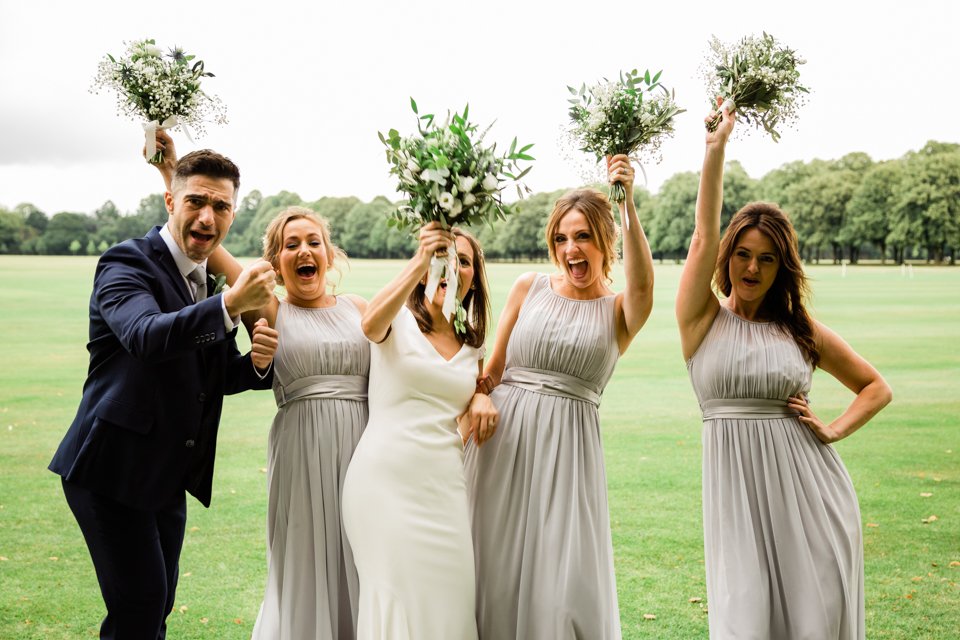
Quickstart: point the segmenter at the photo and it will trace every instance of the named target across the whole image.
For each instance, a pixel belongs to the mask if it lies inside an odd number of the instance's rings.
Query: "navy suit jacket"
[[[107,250],[98,261],[89,311],[89,369],[78,411],[48,468],[71,482],[132,507],[155,511],[188,491],[207,507],[210,501],[217,432],[224,394],[271,387],[272,375],[261,380],[255,373],[249,354],[241,357],[235,342],[236,330],[226,333],[220,294],[195,303],[156,226],[143,238],[125,241]]]

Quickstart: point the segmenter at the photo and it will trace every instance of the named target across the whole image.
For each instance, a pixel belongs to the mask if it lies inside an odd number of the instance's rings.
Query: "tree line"
[[[931,141],[897,159],[875,162],[864,152],[850,153],[837,160],[792,161],[755,180],[736,161],[726,164],[722,225],[726,225],[733,213],[749,201],[760,200],[778,203],[791,217],[797,230],[802,257],[808,262],[874,259],[899,263],[909,260],[955,263],[960,244],[960,144]],[[225,245],[234,255],[259,255],[264,228],[281,209],[294,204],[311,208],[330,222],[333,241],[354,258],[407,258],[417,245],[413,237],[390,228],[384,223],[396,203],[380,196],[367,203],[353,197],[326,197],[306,203],[297,194],[285,191],[267,197],[255,190],[242,199]],[[0,206],[0,254],[99,255],[114,243],[140,235],[168,219],[162,195],[154,193],[142,199],[136,211],[122,214],[110,200],[91,214],[61,211],[50,217],[27,202],[8,210]],[[633,197],[656,259],[683,260],[692,234],[699,175],[695,172],[681,172],[664,181],[656,195],[638,187]],[[565,190],[541,192],[511,204],[507,220],[494,227],[474,228],[490,260],[545,260],[547,252],[543,231],[554,202]]]

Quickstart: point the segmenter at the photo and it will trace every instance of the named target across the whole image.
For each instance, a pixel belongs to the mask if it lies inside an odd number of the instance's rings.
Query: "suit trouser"
[[[166,618],[173,606],[179,570],[178,563],[184,536],[186,517],[186,501],[183,493],[169,505],[156,511],[138,510],[64,480],[62,484],[66,499],[80,527],[91,555],[107,612],[100,629],[100,638],[114,640],[163,640],[166,636]]]

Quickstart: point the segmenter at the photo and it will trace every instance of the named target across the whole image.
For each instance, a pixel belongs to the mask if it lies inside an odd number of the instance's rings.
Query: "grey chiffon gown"
[[[335,307],[311,309],[280,302],[277,319],[280,341],[274,360],[274,390],[278,408],[268,439],[268,461],[267,586],[253,634],[254,640],[347,640],[355,638],[359,591],[357,571],[341,525],[341,488],[349,462],[367,422],[367,384],[370,358],[369,343],[360,328],[360,312],[349,298],[339,295]]]
[[[605,640],[621,638],[598,408],[602,391],[613,371],[619,355],[615,330],[614,295],[587,301],[570,300],[553,292],[548,275],[539,274],[531,285],[507,345],[505,372],[491,396],[501,416],[496,434],[480,447],[468,444],[465,461],[470,500],[477,576],[477,620],[481,640]]]
[[[864,639],[863,551],[859,507],[851,479],[834,448],[821,442],[786,406],[787,397],[809,392],[812,369],[793,339],[774,324],[748,321],[721,306],[708,334],[687,366],[703,415],[703,512],[709,625],[711,639],[854,640]]]

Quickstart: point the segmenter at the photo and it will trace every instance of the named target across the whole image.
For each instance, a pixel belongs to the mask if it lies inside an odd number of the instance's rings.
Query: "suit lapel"
[[[159,227],[154,227],[147,235],[157,261],[168,275],[172,283],[173,288],[177,291],[185,306],[194,303],[193,298],[177,266],[164,241],[160,236],[159,231]]]

